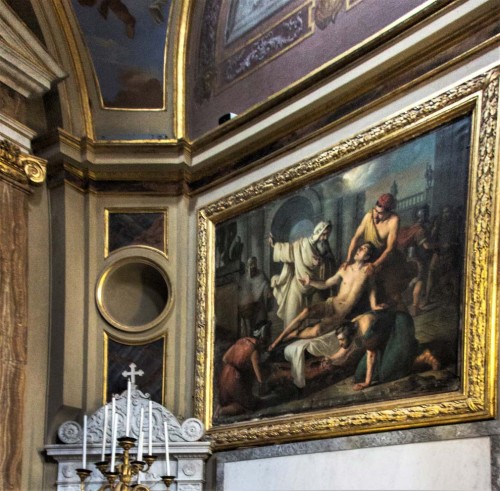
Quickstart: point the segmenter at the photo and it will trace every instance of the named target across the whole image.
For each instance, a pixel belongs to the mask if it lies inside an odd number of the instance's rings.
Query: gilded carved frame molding
[[[203,421],[217,448],[329,437],[495,418],[497,411],[498,326],[500,223],[499,174],[499,68],[497,67],[440,94],[333,146],[329,149],[252,184],[199,210],[198,222],[195,395],[194,402],[195,416]],[[468,205],[469,220],[466,229],[467,256],[465,266],[461,388],[455,392],[375,403],[303,414],[255,420],[214,427],[212,423],[214,335],[214,267],[215,225],[237,213],[249,210],[279,194],[302,186],[312,179],[345,167],[362,158],[382,151],[462,114],[472,114],[472,137]]]

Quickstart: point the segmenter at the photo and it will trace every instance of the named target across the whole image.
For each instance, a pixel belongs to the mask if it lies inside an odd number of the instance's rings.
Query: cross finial
[[[137,365],[136,364],[132,362],[129,366],[130,368],[130,372],[124,371],[122,372],[122,376],[126,377],[126,378],[130,376],[131,383],[131,387],[132,389],[136,389],[135,379],[136,375],[140,376],[144,376],[144,372],[142,369],[137,371],[136,370]]]

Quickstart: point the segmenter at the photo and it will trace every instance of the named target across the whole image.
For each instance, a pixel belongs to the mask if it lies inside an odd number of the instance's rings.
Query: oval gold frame
[[[95,291],[96,303],[99,311],[103,318],[112,326],[122,331],[133,333],[138,333],[150,330],[162,322],[167,316],[171,310],[173,303],[173,292],[169,276],[163,267],[156,261],[148,257],[136,254],[137,247],[134,247],[134,254],[114,260],[112,263],[106,266],[98,278]],[[113,273],[127,264],[145,264],[152,267],[159,272],[165,283],[168,295],[165,305],[160,314],[150,321],[141,325],[128,325],[119,321],[113,316],[105,305],[104,290],[107,282]]]

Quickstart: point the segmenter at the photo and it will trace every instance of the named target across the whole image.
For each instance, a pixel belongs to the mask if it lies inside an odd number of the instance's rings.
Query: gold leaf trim
[[[401,131],[425,117],[431,115],[476,92],[484,87],[487,75],[481,75],[466,83],[454,88],[432,100],[421,104],[397,116],[353,137],[342,141],[330,149],[319,154],[311,159],[306,159],[288,168],[278,172],[267,178],[261,180],[225,198],[208,205],[205,209],[206,217],[212,217],[224,211],[246,202],[248,200],[268,192],[275,193],[277,188],[284,189],[299,178],[318,172],[348,156],[353,157],[363,149],[377,143],[383,138]]]
[[[199,210],[197,218],[198,232],[196,334],[196,361],[194,410],[196,416],[203,420],[216,448],[228,448],[243,444],[289,441],[309,438],[364,433],[385,429],[394,429],[492,418],[496,411],[496,384],[488,384],[488,378],[496,377],[494,351],[489,343],[497,343],[497,314],[490,306],[498,294],[488,282],[489,275],[498,273],[496,264],[490,260],[499,253],[494,236],[499,233],[499,224],[492,218],[498,175],[497,147],[499,83],[500,68],[476,77],[330,148],[326,151],[254,183]],[[212,427],[212,406],[213,322],[211,280],[214,276],[213,265],[210,254],[214,249],[215,224],[265,202],[305,182],[303,178],[317,178],[328,171],[337,170],[368,155],[400,143],[465,112],[473,115],[469,197],[469,207],[466,272],[464,289],[463,386],[461,391],[435,396],[386,403],[385,407],[375,404],[297,415],[292,418],[285,416]]]
[[[43,159],[38,158],[31,155],[22,153],[18,146],[6,140],[0,140],[0,175],[3,175],[17,182],[25,185],[30,183],[33,184],[40,184],[44,182],[46,175],[46,168],[47,162]]]

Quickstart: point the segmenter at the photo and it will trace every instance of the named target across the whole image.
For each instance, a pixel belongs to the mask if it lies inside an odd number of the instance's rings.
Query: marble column
[[[0,427],[0,489],[7,490],[21,489],[23,411],[24,409],[25,371],[27,361],[27,233],[28,229],[27,216],[27,203],[32,184],[39,184],[44,181],[46,172],[45,161],[23,153],[14,145],[5,140],[0,142],[0,376],[0,397],[3,415]],[[41,424],[43,424],[43,415],[41,415]]]

